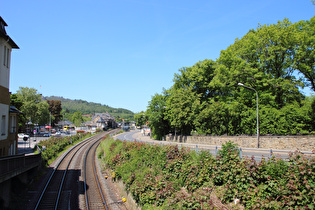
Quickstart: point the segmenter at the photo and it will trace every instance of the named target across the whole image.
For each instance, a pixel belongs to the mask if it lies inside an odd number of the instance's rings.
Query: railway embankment
[[[130,141],[126,134],[124,141],[107,141],[101,144],[102,150],[99,154],[107,167],[116,173],[117,179],[123,181],[127,191],[131,193],[138,206],[150,209],[154,207],[178,209],[188,208],[197,209],[262,209],[271,207],[276,209],[291,208],[314,208],[314,189],[313,185],[314,175],[313,169],[314,163],[314,158],[310,159],[301,153],[294,153],[290,155],[290,161],[285,161],[275,157],[259,162],[252,159],[241,159],[236,150],[236,146],[232,141],[222,146],[216,157],[205,151],[196,152],[173,144],[147,144],[143,141],[148,138],[142,136],[141,141]]]

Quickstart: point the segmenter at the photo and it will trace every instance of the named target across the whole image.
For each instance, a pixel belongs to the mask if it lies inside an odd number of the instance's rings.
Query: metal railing
[[[16,155],[12,156],[0,157],[0,183],[20,174],[25,172],[26,171],[38,166],[41,164],[41,154],[33,154],[27,155],[23,154],[21,155]]]

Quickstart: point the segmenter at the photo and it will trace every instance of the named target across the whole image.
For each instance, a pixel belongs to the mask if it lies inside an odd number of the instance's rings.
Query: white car
[[[29,135],[23,133],[19,133],[18,136],[20,138],[24,138],[25,137],[29,138]]]

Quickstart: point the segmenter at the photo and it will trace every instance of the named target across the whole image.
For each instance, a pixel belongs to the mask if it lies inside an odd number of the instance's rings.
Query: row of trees
[[[125,109],[120,109],[112,108],[108,106],[95,103],[90,103],[85,101],[79,100],[75,100],[65,99],[61,97],[44,97],[33,88],[24,87],[20,87],[16,94],[11,94],[11,105],[15,106],[19,110],[23,113],[19,117],[19,127],[21,132],[26,130],[26,128],[31,124],[33,127],[35,124],[42,125],[46,125],[50,124],[50,119],[53,127],[61,120],[66,120],[70,121],[77,126],[79,126],[84,122],[91,120],[92,119],[81,114],[92,114],[96,112],[103,112],[110,111],[110,114],[117,117],[118,121],[120,116],[127,117],[124,119],[133,119],[133,112]]]
[[[60,101],[48,100],[43,100],[42,95],[38,93],[36,89],[32,88],[24,87],[20,87],[16,94],[11,94],[11,105],[15,106],[19,110],[23,113],[19,115],[19,129],[24,131],[28,126],[37,124],[40,125],[45,125],[50,124],[50,119],[53,126],[56,124],[62,119],[62,109]]]
[[[206,59],[197,63],[191,67],[183,67],[174,77],[174,84],[170,89],[164,90],[162,94],[155,94],[149,102],[145,115],[149,122],[154,137],[160,139],[168,133],[187,134],[195,133],[200,134],[224,135],[251,134],[256,134],[256,97],[255,92],[237,85],[238,83],[242,83],[257,90],[259,97],[260,128],[261,134],[287,134],[308,133],[315,130],[315,96],[307,97],[300,91],[305,87],[309,87],[311,91],[315,91],[315,16],[309,20],[292,23],[287,19],[271,25],[259,25],[256,30],[250,30],[242,39],[236,39],[235,43],[222,51],[219,58],[215,61]],[[139,113],[136,118],[143,118],[143,114]]]

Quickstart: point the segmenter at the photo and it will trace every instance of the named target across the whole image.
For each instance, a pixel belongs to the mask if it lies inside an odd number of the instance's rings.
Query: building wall
[[[3,156],[8,155],[8,149],[10,144],[8,140],[8,134],[9,110],[9,105],[0,103],[0,108],[0,156]],[[0,93],[1,95],[1,91]]]
[[[0,86],[1,86],[8,89],[9,91],[10,71],[10,67],[11,53],[12,49],[4,39],[0,39]]]
[[[9,124],[8,141],[9,142],[8,155],[13,155],[17,154],[18,144],[17,146],[18,135],[17,137],[18,127],[18,114],[16,113],[10,113]]]
[[[4,27],[5,29],[6,24],[0,16],[0,22],[1,26],[0,30],[1,36],[5,36],[7,38],[0,38],[0,156],[14,155],[17,151],[17,118],[16,113],[9,113],[10,109],[10,95],[9,88],[10,74],[10,70],[11,54],[12,48],[18,48],[12,40],[6,33]],[[14,121],[14,125],[10,122],[10,118]]]

